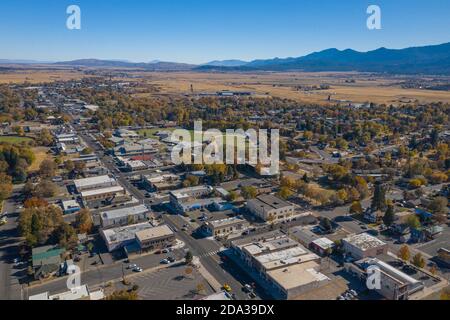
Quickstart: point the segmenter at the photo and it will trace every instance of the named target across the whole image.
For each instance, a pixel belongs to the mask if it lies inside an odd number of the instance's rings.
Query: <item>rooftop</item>
[[[344,239],[346,242],[358,248],[363,251],[370,250],[368,249],[375,248],[386,245],[386,243],[375,237],[367,233],[361,233],[363,234],[358,234],[350,236]]]
[[[260,196],[259,196],[255,199],[249,200],[249,203],[251,203],[256,207],[263,207],[267,211],[275,209],[280,209],[292,206],[293,205],[279,198],[272,195],[262,195]]]
[[[124,208],[102,212],[101,215],[102,219],[115,219],[128,216],[143,214],[148,213],[150,210],[144,205],[140,205],[134,207]]]
[[[81,193],[82,198],[83,197],[87,197],[102,194],[116,192],[123,192],[124,190],[125,189],[121,186],[113,186],[113,187],[97,189],[85,191]]]
[[[239,223],[244,223],[247,221],[241,217],[232,217],[230,218],[217,220],[211,221],[206,222],[211,225],[215,228],[222,227]]]
[[[115,179],[107,175],[102,176],[92,177],[88,178],[75,180],[74,183],[77,188],[84,188],[97,185],[100,184],[106,184],[110,183],[112,184],[117,183]]]
[[[316,271],[318,264],[312,261],[304,263],[292,265],[285,268],[281,268],[272,270],[267,273],[269,277],[270,277],[275,281],[282,287],[287,290],[302,286],[311,283],[324,281],[331,280],[321,273]]]
[[[103,235],[108,243],[118,243],[129,240],[134,239],[136,234],[137,233],[143,230],[149,229],[154,227],[150,223],[146,222],[147,223],[142,223],[128,226],[115,228],[106,230],[102,230]]]
[[[148,229],[143,230],[136,233],[136,238],[140,241],[144,241],[152,239],[157,238],[174,235],[173,231],[166,225],[162,225]]]

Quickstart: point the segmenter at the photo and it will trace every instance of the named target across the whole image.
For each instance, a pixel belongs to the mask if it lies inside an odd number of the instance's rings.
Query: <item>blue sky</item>
[[[217,59],[242,59],[247,60],[278,57],[300,56],[316,51],[333,47],[340,49],[350,48],[365,51],[380,47],[397,48],[450,42],[450,1],[445,0],[228,0],[80,0],[0,0],[0,59],[68,60],[81,58],[126,59],[133,61],[145,61],[158,60],[194,63],[202,63]],[[66,8],[72,4],[80,5],[82,13],[82,30],[72,31],[66,29]],[[382,10],[382,30],[371,31],[366,28],[366,9],[371,4],[378,4]]]

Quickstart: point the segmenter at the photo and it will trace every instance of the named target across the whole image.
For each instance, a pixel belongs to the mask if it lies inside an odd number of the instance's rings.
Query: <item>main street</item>
[[[21,270],[13,264],[13,260],[19,257],[19,247],[22,239],[19,236],[17,227],[18,225],[18,215],[17,208],[19,204],[16,200],[18,196],[20,196],[23,185],[14,186],[12,197],[3,203],[2,214],[7,217],[8,220],[6,225],[0,227],[0,300],[10,300],[21,299],[22,294],[21,289],[20,278],[26,270]]]
[[[220,244],[214,240],[204,239],[195,239],[189,234],[180,230],[183,225],[182,221],[176,219],[180,217],[163,214],[162,217],[165,223],[171,227],[175,232],[177,238],[183,241],[194,256],[198,257],[205,268],[220,284],[228,284],[232,289],[237,299],[244,300],[249,297],[241,290],[246,280],[251,281],[243,272],[232,265],[225,266],[218,255],[221,248]],[[79,134],[87,145],[96,152],[103,164],[109,171],[114,172],[117,179],[132,195],[135,198],[142,203],[147,203],[144,194],[131,184],[128,180],[126,175],[121,172],[116,170],[112,157],[105,155],[96,142],[89,136],[82,133],[78,130]],[[226,270],[233,270],[233,273],[241,279],[240,282]]]

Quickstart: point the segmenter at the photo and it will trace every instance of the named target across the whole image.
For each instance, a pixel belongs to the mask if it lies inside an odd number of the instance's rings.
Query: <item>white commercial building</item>
[[[110,229],[105,230],[101,230],[100,234],[104,240],[109,252],[111,252],[123,248],[128,245],[136,242],[135,235],[139,232],[144,230],[153,228],[152,224],[148,223],[143,223],[127,226]]]
[[[347,254],[351,255],[354,259],[358,260],[369,257],[375,257],[380,255],[387,254],[388,248],[388,244],[373,236],[367,233],[363,233],[350,236],[342,240],[343,249]]]
[[[101,176],[88,178],[76,180],[75,179],[74,184],[78,193],[80,193],[85,190],[88,190],[102,188],[112,187],[117,185],[117,181],[113,178],[107,175],[103,175],[105,176]]]
[[[135,207],[116,209],[118,210],[113,210],[102,212],[100,215],[101,222],[101,226],[104,228],[123,226],[132,223],[136,223],[148,219],[149,215],[151,211],[144,205],[135,206]]]

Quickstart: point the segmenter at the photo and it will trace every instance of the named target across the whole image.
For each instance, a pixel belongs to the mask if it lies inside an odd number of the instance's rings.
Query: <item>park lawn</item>
[[[15,136],[0,136],[0,143],[9,143],[18,145],[24,142],[29,142],[33,140],[31,138]]]
[[[156,136],[156,133],[163,131],[172,132],[181,128],[155,128],[151,129],[143,129],[138,131],[138,134],[145,138],[159,139],[160,138]],[[194,131],[192,130],[187,130],[189,131],[191,135],[191,139],[193,139],[194,133]]]

